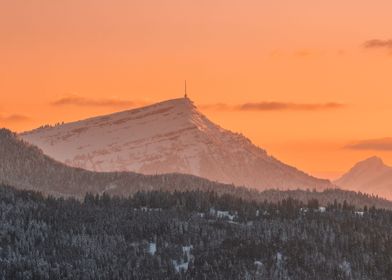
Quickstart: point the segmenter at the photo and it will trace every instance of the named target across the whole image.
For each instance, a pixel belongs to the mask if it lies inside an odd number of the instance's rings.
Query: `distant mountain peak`
[[[22,138],[39,147],[48,155],[71,166],[83,168],[94,171],[132,171],[146,174],[179,173],[190,174],[225,183],[230,183],[263,189],[268,188],[279,188],[283,189],[296,188],[320,188],[333,187],[328,180],[317,179],[281,162],[269,155],[261,148],[255,145],[248,139],[242,135],[225,129],[214,123],[198,110],[192,100],[188,96],[165,101],[139,108],[64,124],[53,127],[46,127],[21,134]]]
[[[381,167],[386,166],[381,158],[377,156],[373,156],[359,162],[354,166],[361,167],[371,167],[369,166],[377,167]]]
[[[347,189],[371,193],[376,193],[385,197],[390,198],[392,197],[392,167],[387,166],[380,157],[374,156],[357,163],[346,173],[334,182],[337,186]]]
[[[364,162],[380,163],[384,163],[383,162],[382,158],[381,158],[377,156],[374,156],[370,157],[364,160]]]
[[[384,164],[384,161],[382,160],[383,159],[377,156],[374,156],[370,157],[360,162],[366,163],[364,162],[371,163],[375,163],[380,164],[380,163]]]

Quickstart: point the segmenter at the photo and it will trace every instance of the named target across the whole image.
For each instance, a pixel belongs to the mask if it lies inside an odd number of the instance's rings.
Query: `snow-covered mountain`
[[[128,196],[140,191],[149,191],[160,190],[173,192],[174,191],[204,191],[208,192],[215,191],[218,195],[227,194],[232,194],[248,200],[257,197],[263,202],[269,195],[262,195],[256,191],[225,184],[210,181],[206,179],[190,175],[179,174],[145,175],[132,172],[96,172],[68,166],[51,158],[43,153],[39,148],[22,140],[14,133],[6,129],[0,129],[0,185],[4,184],[19,189],[35,190],[47,194],[58,196],[70,196],[83,198],[86,193],[101,194],[104,192],[110,195],[124,196]],[[275,194],[273,197],[280,197]]]
[[[336,185],[345,189],[364,192],[372,194],[376,194],[387,198],[392,200],[392,167],[385,165],[382,159],[378,157],[371,157],[354,165],[349,171],[340,178],[334,182]]]
[[[266,151],[252,144],[250,140],[240,134],[228,131],[215,124],[200,113],[189,98],[180,98],[166,101],[145,107],[60,125],[43,127],[19,135],[25,140],[39,147],[48,155],[73,167],[79,167],[94,171],[132,171],[145,174],[180,173],[190,174],[225,183],[248,186],[261,189],[272,188],[288,189],[293,188],[315,188],[320,189],[333,186],[328,180],[317,179],[281,162],[267,154]]]
[[[361,207],[368,205],[375,205],[380,208],[392,209],[392,202],[385,200],[353,192],[336,189],[329,189],[322,192],[317,192],[301,190],[290,190],[286,191],[270,190],[260,192],[246,188],[211,181],[191,175],[179,174],[145,175],[132,172],[96,172],[68,166],[53,159],[44,154],[40,149],[22,140],[14,133],[6,129],[0,129],[0,186],[7,185],[19,189],[35,190],[45,195],[50,195],[83,198],[86,193],[99,194],[106,193],[110,195],[127,197],[141,191],[145,191],[190,192],[215,192],[218,196],[228,194],[240,198],[246,201],[268,201],[276,203],[290,197],[306,203],[310,200],[317,199],[322,206],[336,201],[341,204],[345,199],[348,203]]]

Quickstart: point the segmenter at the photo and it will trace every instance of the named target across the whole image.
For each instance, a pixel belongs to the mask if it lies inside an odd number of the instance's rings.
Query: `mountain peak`
[[[334,182],[337,186],[351,190],[372,193],[376,193],[385,197],[391,198],[392,183],[392,168],[386,165],[380,157],[374,156],[357,163],[346,173],[344,175]]]
[[[354,167],[363,167],[368,168],[373,167],[377,168],[378,167],[382,167],[386,166],[381,158],[376,156],[373,156],[357,163]]]
[[[125,112],[132,114],[140,112],[155,111],[160,112],[164,111],[166,113],[170,111],[175,111],[179,116],[183,113],[185,113],[189,115],[196,114],[201,114],[198,110],[193,101],[188,97],[180,97],[182,98],[178,98],[166,100],[139,108],[131,109]],[[122,113],[120,112],[118,113],[114,113],[117,114]]]
[[[185,97],[165,101],[139,108],[64,124],[53,127],[47,127],[24,133],[20,136],[27,141],[38,146],[48,155],[71,166],[84,168],[94,171],[131,171],[147,174],[178,173],[190,174],[221,182],[258,188],[323,188],[332,186],[329,181],[315,178],[281,162],[267,154],[265,150],[255,145],[243,135],[226,130],[211,121],[197,109],[191,99]]]
[[[155,104],[158,107],[169,106],[173,106],[173,109],[175,109],[179,111],[184,112],[191,114],[199,113],[199,112],[193,101],[189,98],[187,97],[184,97],[180,98],[172,99]]]
[[[182,97],[178,98],[170,99],[163,101],[150,105],[145,107],[154,106],[170,105],[178,107],[184,107],[182,108],[192,109],[196,108],[193,101],[188,97]],[[141,109],[144,107],[140,108]]]

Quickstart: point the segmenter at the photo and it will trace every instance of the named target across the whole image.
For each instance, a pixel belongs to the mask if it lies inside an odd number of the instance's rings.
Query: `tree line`
[[[392,272],[392,211],[379,209],[370,205],[359,209],[347,202],[330,201],[327,205],[313,198],[305,202],[289,197],[275,202],[244,199],[234,195],[200,191],[168,192],[164,191],[138,192],[128,198],[87,193],[83,200],[45,196],[37,192],[17,190],[6,186],[0,186],[0,279],[389,279]],[[217,215],[218,211],[232,215],[233,219]]]

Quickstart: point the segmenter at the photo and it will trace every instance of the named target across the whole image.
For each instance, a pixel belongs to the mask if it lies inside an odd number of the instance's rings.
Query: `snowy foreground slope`
[[[44,127],[19,135],[25,140],[39,147],[48,155],[73,167],[79,167],[94,171],[132,171],[145,174],[180,173],[190,174],[225,183],[255,187],[259,189],[274,188],[286,189],[299,188],[313,188],[322,189],[333,186],[329,181],[315,178],[287,165],[268,155],[266,151],[252,144],[250,140],[240,134],[228,131],[213,123],[197,110],[192,101],[186,97],[166,101],[145,107],[60,125],[52,127]]]

